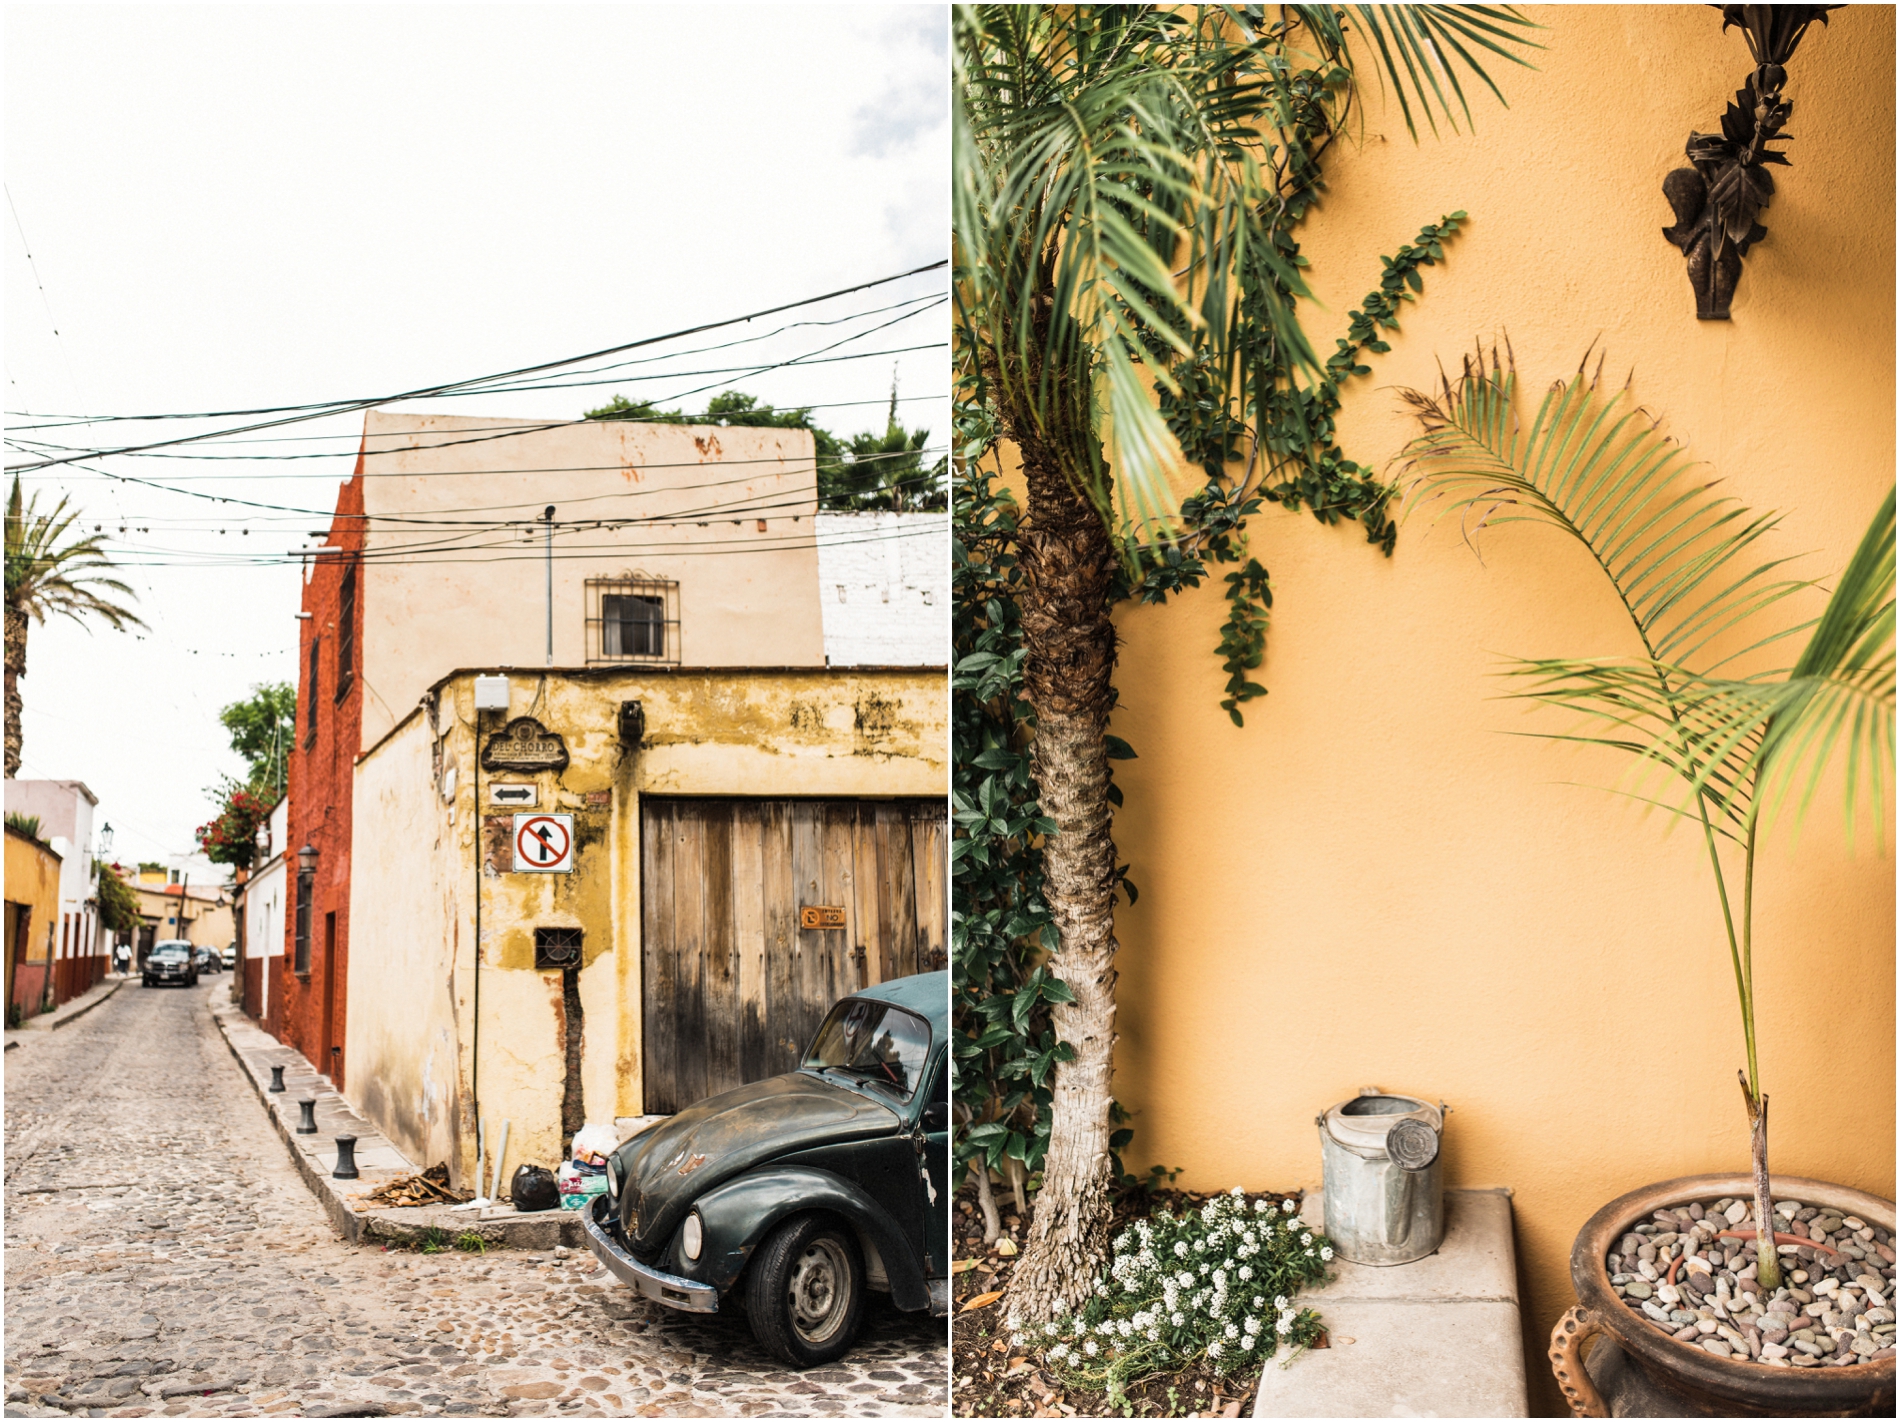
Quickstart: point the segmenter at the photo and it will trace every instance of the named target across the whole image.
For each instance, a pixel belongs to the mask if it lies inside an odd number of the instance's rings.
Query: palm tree
[[[1624,790],[1691,822],[1704,840],[1731,955],[1743,1030],[1746,1066],[1738,1072],[1750,1127],[1757,1221],[1772,1219],[1767,1154],[1768,1103],[1757,1060],[1752,925],[1757,844],[1778,810],[1794,795],[1795,828],[1827,768],[1845,754],[1847,832],[1869,811],[1880,834],[1891,789],[1895,701],[1895,496],[1891,488],[1818,619],[1802,624],[1775,615],[1784,599],[1814,584],[1781,575],[1783,560],[1765,559],[1755,547],[1777,524],[1691,477],[1685,451],[1661,435],[1627,390],[1605,392],[1598,367],[1550,389],[1528,428],[1517,419],[1515,369],[1495,350],[1476,354],[1437,394],[1405,393],[1424,429],[1407,449],[1415,477],[1413,501],[1434,500],[1472,526],[1527,521],[1556,526],[1583,543],[1604,572],[1633,626],[1641,652],[1632,658],[1514,660],[1507,672],[1528,686],[1517,695],[1578,715],[1582,729],[1550,738],[1610,747],[1636,756],[1636,773]],[[1766,1289],[1778,1287],[1780,1268],[1770,1225],[1757,1231],[1757,1274]],[[1811,628],[1806,647],[1786,669],[1749,669],[1785,640]],[[1674,793],[1660,800],[1649,785],[1659,774],[1674,781]]]
[[[100,617],[116,630],[146,625],[132,612],[102,594],[135,595],[128,585],[104,574],[112,567],[99,534],[67,537],[79,515],[63,495],[49,512],[40,513],[38,493],[23,504],[21,484],[17,474],[8,501],[5,530],[5,777],[14,778],[20,766],[22,746],[20,679],[25,673],[29,618],[44,623],[49,615],[61,614],[82,622],[89,617]]]
[[[1525,21],[1507,9],[1482,6],[1210,6],[1181,11],[1143,6],[981,5],[956,8],[953,196],[960,373],[1018,454],[1028,495],[1020,547],[1024,695],[1036,712],[1032,767],[1042,812],[1056,827],[1042,847],[1043,891],[1059,940],[1048,967],[1074,998],[1054,1007],[1054,1029],[1074,1054],[1055,1069],[1050,1140],[1027,1249],[1012,1274],[1010,1312],[1017,1319],[1049,1319],[1079,1307],[1105,1257],[1109,1212],[1110,1069],[1115,1019],[1114,859],[1107,725],[1114,702],[1115,637],[1109,614],[1121,574],[1139,562],[1141,544],[1171,537],[1180,513],[1166,483],[1181,450],[1158,403],[1180,407],[1186,386],[1248,390],[1258,429],[1275,403],[1276,370],[1320,371],[1291,307],[1304,288],[1280,245],[1317,190],[1317,160],[1351,107],[1357,62],[1345,30],[1354,24],[1395,88],[1410,128],[1415,104],[1433,128],[1465,109],[1460,70],[1489,84],[1472,51],[1504,54]]]

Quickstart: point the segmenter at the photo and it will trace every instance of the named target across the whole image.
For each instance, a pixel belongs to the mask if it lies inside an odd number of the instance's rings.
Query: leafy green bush
[[[1283,1345],[1306,1347],[1324,1331],[1318,1313],[1293,1302],[1301,1287],[1323,1277],[1334,1252],[1328,1240],[1296,1217],[1294,1202],[1245,1197],[1239,1189],[1183,1213],[1162,1212],[1133,1224],[1114,1239],[1114,1260],[1081,1315],[1050,1324],[1024,1344],[1041,1347],[1048,1362],[1073,1383],[1118,1392],[1129,1383],[1160,1372],[1176,1372],[1203,1360],[1221,1375],[1259,1366]]]

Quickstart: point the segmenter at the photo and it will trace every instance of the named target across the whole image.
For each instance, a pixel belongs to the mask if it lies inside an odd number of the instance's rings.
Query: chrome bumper
[[[644,1297],[675,1310],[699,1313],[715,1313],[719,1306],[719,1293],[713,1286],[673,1275],[644,1264],[620,1246],[596,1216],[612,1204],[603,1194],[579,1212],[592,1250],[613,1274]]]

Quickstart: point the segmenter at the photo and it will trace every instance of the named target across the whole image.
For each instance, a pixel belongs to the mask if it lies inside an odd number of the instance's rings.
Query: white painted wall
[[[819,581],[827,665],[835,666],[942,666],[947,663],[950,632],[948,520],[947,513],[819,513],[817,520]]]

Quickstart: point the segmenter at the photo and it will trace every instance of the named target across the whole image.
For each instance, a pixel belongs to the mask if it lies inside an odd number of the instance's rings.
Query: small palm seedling
[[[1706,845],[1733,966],[1747,1056],[1740,1083],[1751,1128],[1758,1279],[1771,1290],[1781,1282],[1773,1235],[1767,1155],[1768,1101],[1758,1069],[1752,926],[1757,847],[1778,812],[1792,805],[1795,830],[1828,772],[1844,763],[1847,836],[1867,817],[1880,835],[1893,774],[1895,496],[1889,492],[1818,618],[1804,623],[1789,615],[1787,598],[1816,584],[1785,575],[1785,562],[1761,551],[1776,516],[1755,514],[1697,474],[1680,446],[1664,436],[1626,390],[1606,391],[1598,365],[1550,388],[1528,427],[1518,418],[1516,369],[1508,354],[1480,349],[1437,393],[1405,392],[1423,430],[1406,448],[1413,502],[1434,501],[1468,528],[1527,521],[1557,527],[1581,542],[1604,572],[1635,630],[1641,652],[1618,658],[1514,660],[1504,672],[1523,688],[1514,695],[1573,713],[1580,728],[1549,738],[1617,749],[1636,758],[1635,774],[1623,790],[1697,825]],[[1804,632],[1808,640],[1791,666],[1758,670]]]

